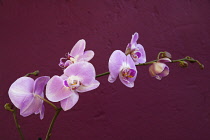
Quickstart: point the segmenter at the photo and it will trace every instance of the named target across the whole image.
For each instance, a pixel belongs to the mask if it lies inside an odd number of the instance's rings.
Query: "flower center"
[[[137,59],[141,57],[141,55],[140,51],[136,50],[134,50],[133,52],[132,50],[131,56],[132,54],[132,58]]]
[[[79,80],[80,79],[78,79],[75,77],[70,77],[66,80],[64,80],[64,86],[68,87],[72,90],[76,90],[81,84]]]
[[[136,70],[128,68],[126,68],[122,70],[122,75],[123,77],[132,78],[136,75]]]

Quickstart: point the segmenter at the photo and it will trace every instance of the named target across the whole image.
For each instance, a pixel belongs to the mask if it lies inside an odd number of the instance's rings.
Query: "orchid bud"
[[[172,57],[172,55],[168,52],[166,51],[162,53],[161,57],[163,58],[167,58],[171,59]]]
[[[180,61],[179,66],[183,68],[184,68],[188,67],[188,63],[185,61]]]
[[[200,66],[201,69],[204,69],[204,65],[202,63]]]

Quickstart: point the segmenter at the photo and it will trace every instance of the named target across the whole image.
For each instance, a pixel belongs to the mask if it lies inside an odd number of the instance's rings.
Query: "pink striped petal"
[[[86,86],[82,85],[78,87],[80,88],[75,89],[79,92],[86,92],[97,88],[100,84],[96,79],[95,81],[90,84],[90,85]]]
[[[70,53],[70,56],[76,57],[77,56],[83,55],[85,48],[86,43],[84,39],[79,40],[76,44],[75,44]]]
[[[39,109],[42,104],[42,100],[39,98],[35,96],[36,97],[28,98],[22,102],[22,105],[20,109],[20,115],[23,115],[21,116],[26,117],[34,113],[38,110],[39,110]]]
[[[108,81],[112,83],[114,82],[119,74],[119,73],[122,69],[123,68],[123,64],[126,63],[126,56],[123,52],[119,50],[115,50],[111,55],[109,59],[109,63],[108,63],[110,75],[109,76]]]
[[[65,111],[69,110],[70,109],[78,102],[79,98],[79,97],[78,93],[74,92],[72,92],[72,94],[67,98],[61,101],[60,101],[62,109]]]
[[[40,77],[35,80],[34,87],[34,92],[33,93],[40,95],[41,95],[43,91],[45,86],[50,79],[50,77],[48,76],[43,76],[41,77]]]
[[[49,81],[47,84],[46,89],[46,96],[49,100],[53,102],[57,102],[69,97],[72,92],[71,91],[68,87],[65,87],[63,81],[64,83],[64,80],[58,76],[53,76]]]
[[[34,81],[32,78],[26,77],[22,77],[18,79],[10,86],[9,91],[9,97],[14,105],[18,108],[20,109],[21,106],[23,101],[29,97],[31,97],[32,96]]]
[[[132,35],[131,44],[135,44],[137,41],[139,37],[138,33],[136,32]]]
[[[144,48],[141,44],[137,44],[136,46],[141,54],[141,55],[138,60],[138,63],[145,63],[146,61],[146,54]]]
[[[84,54],[78,57],[77,61],[90,61],[94,56],[94,52],[91,50],[87,50],[89,51],[85,51]]]

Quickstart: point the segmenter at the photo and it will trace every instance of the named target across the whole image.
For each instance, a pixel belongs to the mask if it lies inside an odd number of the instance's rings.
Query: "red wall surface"
[[[0,59],[1,63],[0,78],[0,139],[5,140],[15,140],[20,138],[17,130],[15,126],[11,112],[5,111],[3,107],[6,102],[11,103],[8,94],[8,90],[11,84],[18,78],[29,72],[36,70],[40,70],[40,76],[47,75],[51,77],[54,75],[62,75],[62,70],[58,65],[59,59],[69,52],[76,42],[80,39],[85,39],[87,43],[86,50],[93,50],[95,54],[94,58],[90,61],[95,67],[97,75],[98,74],[108,71],[108,60],[111,54],[115,50],[120,50],[124,51],[134,32],[138,32],[140,36],[138,42],[144,46],[148,61],[155,60],[159,51],[167,51],[171,53],[174,59],[182,58],[188,55],[199,60],[205,65],[205,69],[201,70],[197,64],[189,64],[189,67],[184,69],[179,67],[178,64],[168,64],[170,68],[170,75],[159,81],[150,77],[148,70],[148,66],[138,66],[138,76],[135,82],[135,87],[131,89],[123,85],[119,79],[111,85],[107,80],[108,76],[99,77],[100,86],[95,90],[80,94],[79,102],[70,110],[65,112],[60,113],[53,129],[52,140],[210,140],[210,92],[209,87],[210,81],[209,68],[210,53],[209,49],[210,45],[210,0],[204,0],[99,0],[0,0]],[[32,115],[25,118],[19,115],[18,118],[24,135],[26,140],[37,140],[40,136],[43,140],[46,134],[50,121],[54,114],[53,108],[45,103],[46,110],[44,119],[40,120],[38,115]],[[57,107],[61,104],[56,103]]]

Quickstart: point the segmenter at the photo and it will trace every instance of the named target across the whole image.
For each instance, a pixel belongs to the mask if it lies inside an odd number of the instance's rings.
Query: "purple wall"
[[[172,55],[174,59],[182,58],[188,55],[200,60],[205,65],[205,69],[201,71],[197,64],[189,64],[189,67],[185,69],[178,67],[178,64],[169,64],[170,70],[170,75],[161,81],[151,78],[148,72],[148,66],[144,66],[138,67],[138,76],[135,83],[135,87],[131,89],[126,87],[118,80],[111,85],[107,80],[108,76],[98,78],[101,84],[97,89],[90,92],[80,94],[80,99],[74,108],[66,112],[61,112],[53,129],[52,140],[159,140],[210,140],[210,94],[209,85],[210,81],[208,60],[210,60],[209,52],[210,42],[210,0],[171,0],[165,1],[151,0],[147,1],[141,0],[103,0],[103,1],[91,0],[0,0],[0,45],[1,49],[0,54],[1,67],[0,78],[0,139],[9,140],[19,139],[19,135],[16,129],[11,113],[3,109],[4,104],[10,101],[7,93],[10,86],[17,78],[29,72],[40,69],[40,76],[47,75],[51,76],[62,74],[62,70],[58,67],[59,58],[64,56],[73,46],[80,39],[85,39],[87,43],[87,50],[93,50],[95,55],[91,62],[95,67],[97,74],[108,71],[107,63],[110,56],[113,51],[118,49],[124,51],[127,44],[130,40],[133,33],[138,32],[140,36],[139,42],[143,45],[146,51],[148,61],[154,60],[160,51],[169,51]],[[38,115],[32,115],[25,118],[18,115],[19,121],[26,140],[34,140],[40,137],[44,138],[54,112],[53,108],[46,104],[46,108],[45,117],[41,122]]]

